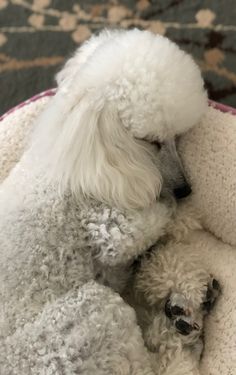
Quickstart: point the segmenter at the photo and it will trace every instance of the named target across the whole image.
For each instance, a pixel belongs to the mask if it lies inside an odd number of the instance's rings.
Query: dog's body
[[[155,243],[164,232],[165,227],[170,217],[170,213],[164,204],[158,203],[154,207],[142,212],[135,212],[125,215],[122,211],[91,200],[84,209],[80,207],[72,196],[68,194],[62,198],[55,199],[56,190],[52,188],[48,189],[41,182],[43,178],[33,175],[31,168],[35,165],[31,159],[29,163],[25,162],[26,170],[22,170],[20,163],[4,184],[1,193],[1,268],[1,277],[4,282],[4,287],[1,300],[5,307],[5,315],[2,321],[7,334],[14,332],[16,328],[25,324],[25,319],[30,320],[48,300],[54,300],[72,289],[77,288],[89,281],[97,278],[105,284],[109,285],[114,278],[114,271],[117,265],[125,266],[147,248]],[[13,201],[3,200],[4,189],[11,190]],[[121,290],[119,283],[126,277],[120,274],[113,286],[114,290]],[[110,267],[114,267],[111,271],[111,281],[107,280]],[[130,239],[130,230],[133,236]]]
[[[119,292],[125,287],[132,261],[154,244],[164,234],[174,210],[169,197],[175,190],[181,195],[186,189],[186,182],[182,168],[175,151],[173,138],[197,123],[206,109],[206,97],[199,71],[191,59],[166,39],[135,30],[128,32],[105,33],[91,39],[66,65],[58,77],[59,88],[57,93],[40,119],[31,145],[10,175],[1,185],[0,194],[0,293],[1,297],[0,328],[0,362],[3,375],[50,374],[92,374],[96,369],[96,374],[138,374],[152,374],[152,370],[131,310],[112,290],[99,285],[103,284]],[[114,353],[112,346],[119,335],[126,344],[126,349],[119,343]],[[109,334],[100,341],[94,338],[94,329],[102,337],[107,328]],[[123,361],[120,369],[114,370],[115,363]],[[85,321],[88,314],[94,317],[91,321]],[[173,70],[172,58],[176,64]]]

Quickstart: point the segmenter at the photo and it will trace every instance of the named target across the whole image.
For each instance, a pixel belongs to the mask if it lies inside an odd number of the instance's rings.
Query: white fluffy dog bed
[[[184,217],[189,210],[200,213],[205,229],[191,233],[187,239],[191,246],[185,247],[201,257],[212,272],[219,280],[223,288],[223,293],[215,308],[207,319],[205,337],[205,350],[201,364],[201,373],[205,375],[234,375],[236,367],[236,357],[235,353],[236,343],[236,294],[235,290],[236,280],[236,233],[235,229],[236,221],[236,117],[233,109],[211,103],[207,114],[199,127],[192,130],[183,137],[180,148],[185,166],[192,184],[194,193],[187,205],[180,206],[180,214],[184,213]],[[0,181],[4,180],[23,153],[27,138],[35,118],[42,110],[53,94],[53,89],[41,94],[22,104],[9,112],[0,119]]]

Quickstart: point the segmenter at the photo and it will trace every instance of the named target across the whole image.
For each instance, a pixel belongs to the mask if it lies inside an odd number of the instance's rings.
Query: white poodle
[[[153,374],[153,369],[132,309],[115,293],[125,289],[133,261],[158,241],[165,232],[175,210],[174,197],[182,198],[191,192],[175,147],[175,137],[197,124],[207,109],[207,99],[199,69],[190,57],[169,40],[146,31],[133,30],[105,32],[93,37],[76,52],[57,76],[58,90],[39,119],[32,141],[22,158],[0,188],[0,361],[1,375],[54,374]],[[185,329],[190,332],[197,322],[191,320],[203,301],[203,291],[208,275],[201,278],[201,272],[195,274],[198,279],[191,290],[185,282],[186,270],[183,266],[181,289],[176,287],[175,295],[163,294],[161,305],[163,318],[173,334],[171,339]],[[197,301],[191,311],[189,325],[173,324],[175,313],[171,310],[177,293],[190,306],[192,301]],[[170,254],[166,267],[170,270],[166,282],[173,279],[176,271],[171,263],[179,254]],[[168,318],[164,318],[163,301],[170,300],[165,307]],[[157,267],[159,278],[164,270]],[[186,308],[181,314],[186,318]],[[152,325],[158,324],[154,318]]]
[[[177,244],[175,240],[168,238],[168,242],[156,244],[143,258],[140,262],[136,262],[135,275],[132,280],[133,286],[125,292],[124,299],[135,308],[138,322],[142,330],[145,343],[150,353],[150,358],[156,374],[161,375],[199,375],[199,362],[203,348],[203,329],[204,317],[212,308],[220,292],[220,285],[207,270],[197,256],[189,251],[189,244],[184,242],[184,235],[182,235],[182,242]],[[181,224],[182,230],[188,232],[193,228],[197,229],[197,224],[192,221],[190,227],[184,220]],[[171,253],[174,246],[175,254]]]

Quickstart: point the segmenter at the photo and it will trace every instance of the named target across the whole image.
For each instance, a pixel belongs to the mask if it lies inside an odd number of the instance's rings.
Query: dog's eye
[[[143,140],[146,142],[148,142],[150,144],[155,145],[158,149],[159,151],[162,147],[163,145],[164,144],[157,140],[152,140],[144,138]]]
[[[163,144],[161,142],[157,141],[155,141],[155,144],[159,150],[161,149]]]
[[[159,151],[161,149],[163,144],[160,142],[156,140],[154,141],[150,142],[158,148]]]

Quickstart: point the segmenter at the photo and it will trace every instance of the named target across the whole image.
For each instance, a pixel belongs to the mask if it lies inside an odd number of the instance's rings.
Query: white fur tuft
[[[61,123],[57,123],[57,129],[62,129],[52,143],[47,145],[49,156],[50,176],[59,183],[60,191],[64,192],[69,188],[77,199],[94,198],[124,208],[134,209],[147,206],[155,202],[160,193],[161,185],[161,177],[158,169],[153,161],[149,150],[141,141],[134,138],[121,124],[113,104],[105,108],[102,97],[95,103],[92,98],[85,97],[71,110]]]

